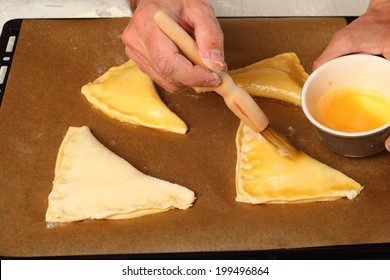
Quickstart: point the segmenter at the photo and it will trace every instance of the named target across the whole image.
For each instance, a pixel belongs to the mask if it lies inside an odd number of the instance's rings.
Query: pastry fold
[[[290,52],[277,55],[273,57],[265,59],[244,67],[227,71],[237,85],[245,89],[250,95],[280,100],[291,103],[300,107],[300,103],[302,88],[304,83],[308,77],[299,59],[295,53]],[[212,91],[212,88],[195,88],[195,91],[199,93],[202,92]]]
[[[323,201],[335,200],[344,197],[349,199],[353,199],[362,191],[363,187],[357,182],[343,173],[328,166],[316,160],[301,151],[297,157],[292,160],[282,155],[258,133],[255,132],[241,122],[236,137],[237,156],[236,171],[236,201],[255,204],[270,203],[293,203]]]
[[[112,152],[100,143],[92,134],[87,126],[81,127],[70,127],[67,132],[59,149],[55,169],[55,176],[52,190],[48,198],[48,206],[46,217],[46,222],[70,222],[91,219],[128,219],[166,211],[174,208],[185,209],[191,207],[195,197],[194,192],[182,186],[149,176],[139,171],[126,161]]]
[[[120,121],[157,129],[181,134],[185,134],[187,130],[187,125],[174,113],[164,104],[157,92],[152,79],[140,70],[132,59],[121,65],[111,68],[101,76],[94,81],[87,84],[82,87],[81,92],[92,105],[107,115]]]

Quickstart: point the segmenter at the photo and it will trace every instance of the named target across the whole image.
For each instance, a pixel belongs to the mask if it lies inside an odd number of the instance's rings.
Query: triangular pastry
[[[304,83],[308,77],[308,75],[301,64],[299,59],[295,53],[285,53],[269,58],[265,59],[242,68],[227,71],[228,72],[236,84],[245,89],[250,95],[276,99],[288,102],[300,106],[300,101],[302,89]],[[199,92],[212,91],[210,88],[195,88],[195,91]]]
[[[122,65],[110,68],[108,71],[94,81],[87,84],[82,87],[81,91],[90,103],[107,115],[121,121],[167,131],[183,134],[187,132],[187,127],[185,123],[163,103],[157,92],[152,79],[140,70],[134,61],[130,60]]]
[[[283,156],[261,136],[261,134],[255,132],[241,122],[236,137],[237,154],[236,175],[236,190],[237,194],[236,201],[255,204],[270,203],[292,203],[322,201],[335,200],[339,198],[346,197],[353,200],[361,191],[364,187],[344,174],[320,162],[301,152],[298,157],[292,160]]]
[[[55,169],[55,178],[53,182],[53,188],[49,196],[49,203],[46,215],[46,222],[69,222],[90,219],[125,219],[139,217],[145,215],[167,211],[173,208],[186,209],[190,207],[195,199],[194,192],[182,186],[165,181],[143,174],[123,159],[113,153],[100,143],[92,134],[88,127],[70,127],[67,132],[59,149]]]

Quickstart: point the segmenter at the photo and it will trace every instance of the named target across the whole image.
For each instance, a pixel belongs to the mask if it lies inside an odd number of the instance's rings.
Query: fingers
[[[142,71],[148,74],[158,84],[168,91],[173,92],[180,91],[188,87],[192,87],[200,85],[207,87],[214,87],[220,85],[220,78],[208,70],[206,68],[194,65],[180,54],[178,50],[174,44],[162,34],[154,33],[154,36],[158,37],[162,37],[157,39],[150,38],[150,42],[145,42],[145,50],[141,52],[135,52],[126,47],[126,53],[135,61]]]
[[[385,142],[385,146],[388,151],[390,152],[390,137],[388,137]]]
[[[141,5],[136,10],[131,21],[122,34],[122,40],[126,46],[126,54],[137,63],[141,70],[147,74],[156,82],[165,89],[172,92],[179,91],[187,87],[201,86],[202,87],[215,87],[220,84],[220,80],[218,76],[213,73],[214,69],[221,69],[226,70],[226,64],[224,63],[223,46],[223,35],[218,23],[209,4],[201,0],[192,1],[174,2],[182,8],[173,10],[166,5],[167,1],[146,1]],[[154,22],[153,17],[156,11],[167,9],[167,12],[174,15],[176,19],[191,33],[196,33],[200,39],[201,45],[209,67],[213,71],[193,64],[179,52],[178,48],[174,44],[159,28]],[[187,7],[182,6],[185,2]],[[198,11],[203,9],[203,12]]]
[[[341,30],[334,35],[328,45],[323,52],[315,61],[313,65],[313,70],[317,69],[320,66],[328,61],[341,56],[352,53],[353,51],[353,47],[351,44],[350,39],[348,35],[345,35],[345,31]]]
[[[323,52],[313,64],[313,70],[314,70],[326,62],[337,57],[354,53],[365,53],[377,55],[383,54],[388,60],[390,57],[390,22],[389,20],[390,4],[387,4],[387,10],[369,10],[364,14],[341,30],[336,32]]]
[[[135,53],[131,52],[127,46],[126,48],[126,52],[130,58],[131,57],[136,62],[138,66],[143,72],[148,74],[154,81],[166,90],[170,92],[176,92],[184,90],[187,86],[183,85],[183,84],[172,79],[162,77],[151,65],[151,63],[149,63],[149,59],[144,58],[143,56],[139,56]]]
[[[178,49],[174,44],[159,28],[153,20],[153,15],[161,8],[154,6],[140,6],[134,15],[131,21],[122,34],[122,40],[126,46],[126,54],[137,63],[141,70],[147,74],[156,82],[165,89],[172,92],[180,91],[187,87],[201,86],[206,87],[214,87],[219,85],[220,81],[219,77],[206,68],[194,65],[180,53]]]

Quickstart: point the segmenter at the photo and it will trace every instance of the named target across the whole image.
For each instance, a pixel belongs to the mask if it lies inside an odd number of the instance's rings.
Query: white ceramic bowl
[[[338,88],[349,87],[370,89],[374,91],[379,91],[390,99],[390,61],[381,57],[365,54],[353,54],[334,59],[322,65],[314,71],[308,78],[303,87],[301,101],[303,110],[306,116],[314,126],[320,138],[329,149],[339,154],[354,157],[360,157],[369,156],[380,152],[385,149],[384,141],[390,134],[390,122],[380,127],[364,132],[342,132],[326,127],[315,119],[315,108],[318,101],[324,94]]]

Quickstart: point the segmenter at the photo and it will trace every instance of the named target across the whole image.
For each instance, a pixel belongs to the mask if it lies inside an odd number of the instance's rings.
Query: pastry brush
[[[267,117],[250,95],[242,88],[236,85],[230,76],[226,72],[220,71],[215,72],[221,80],[221,84],[212,89],[224,98],[225,103],[236,116],[237,116],[253,130],[259,133],[283,155],[292,159],[297,155],[298,151],[284,136],[278,133],[269,126],[269,121]],[[180,50],[192,63],[206,67],[201,57],[196,43],[192,37],[170,17],[162,11],[158,11],[153,18],[159,27],[175,44]]]

